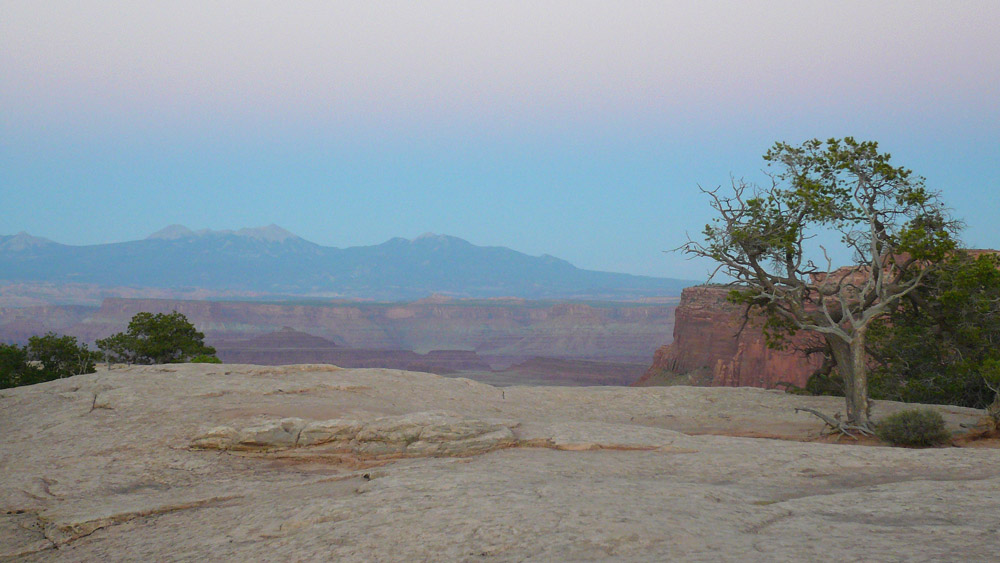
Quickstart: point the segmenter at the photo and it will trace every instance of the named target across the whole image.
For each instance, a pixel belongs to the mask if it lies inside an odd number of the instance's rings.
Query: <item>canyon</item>
[[[646,302],[574,302],[513,299],[459,299],[437,296],[411,302],[395,303],[319,300],[277,301],[273,302],[106,298],[99,307],[53,305],[0,309],[0,341],[23,342],[30,336],[48,331],[72,335],[87,344],[124,329],[137,312],[167,313],[178,310],[206,335],[206,342],[217,348],[220,358],[227,363],[285,364],[294,363],[329,363],[346,367],[380,367],[465,375],[495,382],[544,381],[550,369],[553,384],[626,385],[641,376],[655,349],[671,338],[676,299],[663,298]]]
[[[462,371],[473,370],[491,371],[490,365],[473,350],[434,350],[421,354],[408,350],[348,348],[340,346],[329,340],[298,331],[289,327],[285,327],[278,331],[265,334],[243,341],[227,341],[216,343],[217,355],[225,363],[269,365],[280,365],[318,363],[354,368],[375,367],[387,367],[440,374],[451,374]]]
[[[202,332],[224,362],[272,365],[295,363],[327,363],[348,367],[380,367],[468,375],[504,385],[524,381],[570,384],[622,385],[639,378],[657,346],[671,339],[674,308],[686,280],[584,270],[551,255],[532,256],[502,246],[480,246],[456,237],[427,233],[412,239],[396,237],[376,245],[339,248],[315,244],[275,225],[234,230],[193,230],[174,224],[141,240],[77,246],[22,233],[0,236],[0,342],[21,343],[49,331],[70,335],[87,344],[122,330],[137,312],[182,313]]]

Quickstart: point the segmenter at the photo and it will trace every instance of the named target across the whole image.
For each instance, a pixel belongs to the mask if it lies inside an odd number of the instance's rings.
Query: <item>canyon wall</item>
[[[717,386],[775,388],[784,383],[804,387],[809,377],[821,364],[820,355],[807,356],[795,349],[797,344],[803,344],[808,335],[802,334],[793,339],[787,350],[775,350],[767,347],[760,317],[752,317],[742,332],[745,306],[732,304],[725,299],[731,289],[721,286],[696,286],[685,289],[675,313],[673,341],[657,349],[652,366],[634,385],[643,386],[677,383]]]
[[[490,370],[490,365],[473,351],[461,350],[437,350],[422,354],[407,350],[379,350],[348,348],[341,347],[326,339],[285,327],[281,330],[242,341],[226,341],[216,346],[218,356],[224,363],[268,365],[313,364],[331,364],[346,368],[388,368],[444,374],[473,370]]]
[[[320,302],[282,303],[106,298],[99,309],[86,310],[71,323],[61,323],[57,331],[75,336],[87,343],[125,329],[131,316],[142,311],[166,313],[177,310],[204,332],[208,343],[221,348],[240,348],[237,343],[287,327],[327,339],[344,348],[395,350],[408,350],[422,354],[437,350],[473,350],[495,367],[506,367],[537,356],[629,363],[645,363],[657,347],[672,338],[674,303],[550,302],[513,299],[471,300],[433,298],[407,303]],[[14,312],[0,317],[0,340],[18,341],[28,327],[14,324]],[[34,318],[38,328],[54,325],[44,320],[55,313],[17,315]],[[17,339],[5,331],[8,324],[17,329]]]
[[[31,336],[42,335],[50,331],[62,334],[68,334],[72,332],[72,328],[78,325],[97,311],[97,307],[73,305],[45,305],[41,306],[15,307],[0,307],[0,343],[25,343]]]

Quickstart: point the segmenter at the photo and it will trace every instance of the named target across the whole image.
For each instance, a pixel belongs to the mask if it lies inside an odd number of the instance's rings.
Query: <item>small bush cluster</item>
[[[877,425],[876,434],[883,441],[896,446],[927,447],[941,444],[950,439],[950,434],[945,428],[944,420],[940,413],[931,409],[910,409],[898,412],[885,418]]]
[[[188,363],[202,363],[217,364],[221,364],[222,362],[217,356],[205,354],[200,354],[190,359]]]
[[[31,336],[27,346],[0,343],[0,389],[45,382],[80,374],[93,373],[99,354],[89,350],[86,344],[79,344],[74,336],[62,336],[50,332],[42,336]]]

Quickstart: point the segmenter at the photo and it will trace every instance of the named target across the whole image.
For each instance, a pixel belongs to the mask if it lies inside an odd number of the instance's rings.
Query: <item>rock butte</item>
[[[723,286],[694,286],[683,290],[681,300],[675,313],[673,342],[656,349],[652,366],[634,385],[639,386],[658,385],[677,380],[677,376],[682,376],[692,384],[735,387],[748,386],[772,389],[784,383],[805,387],[809,377],[822,363],[822,355],[807,356],[792,346],[787,351],[768,349],[761,325],[762,317],[756,317],[741,331],[745,307],[727,302],[727,296],[731,288]],[[799,336],[791,338],[794,344],[808,337],[806,332],[800,332]]]
[[[762,328],[763,315],[752,315],[744,330],[741,329],[747,307],[728,302],[727,297],[732,288],[727,286],[703,285],[685,288],[675,314],[673,341],[658,348],[654,354],[653,364],[634,385],[639,386],[673,384],[679,381],[701,385],[741,387],[746,386],[768,388],[783,387],[786,383],[804,388],[810,376],[822,365],[822,354],[807,355],[795,349],[814,347],[822,342],[818,335],[803,330],[791,338],[785,351],[768,349]],[[984,249],[965,249],[973,259],[985,255],[1000,255],[1000,250]]]
[[[839,398],[795,396],[757,388],[493,387],[469,380],[393,370],[339,369],[331,366],[167,365],[105,371],[0,392],[0,557],[31,561],[135,560],[458,561],[481,560],[767,561],[786,560],[994,560],[999,547],[1000,471],[994,449],[946,448],[923,450],[797,442],[819,431],[819,421],[792,408],[806,406],[832,412],[842,407]],[[952,429],[978,419],[979,411],[938,406]],[[899,403],[875,402],[875,418],[905,407]],[[733,435],[783,436],[791,440],[738,437]]]

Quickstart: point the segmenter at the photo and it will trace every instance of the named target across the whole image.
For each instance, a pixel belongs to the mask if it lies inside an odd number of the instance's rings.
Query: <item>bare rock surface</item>
[[[819,432],[821,422],[793,409],[801,405],[832,413],[842,408],[841,400],[745,388],[654,387],[650,388],[494,387],[468,380],[392,370],[335,368],[331,366],[168,365],[117,369],[0,392],[0,559],[35,561],[146,560],[446,561],[657,560],[726,561],[876,560],[881,561],[994,561],[1000,546],[1000,467],[998,449],[948,448],[922,450],[804,442]],[[978,411],[939,406],[952,430],[977,419]],[[905,407],[899,404],[875,402],[875,418]]]

